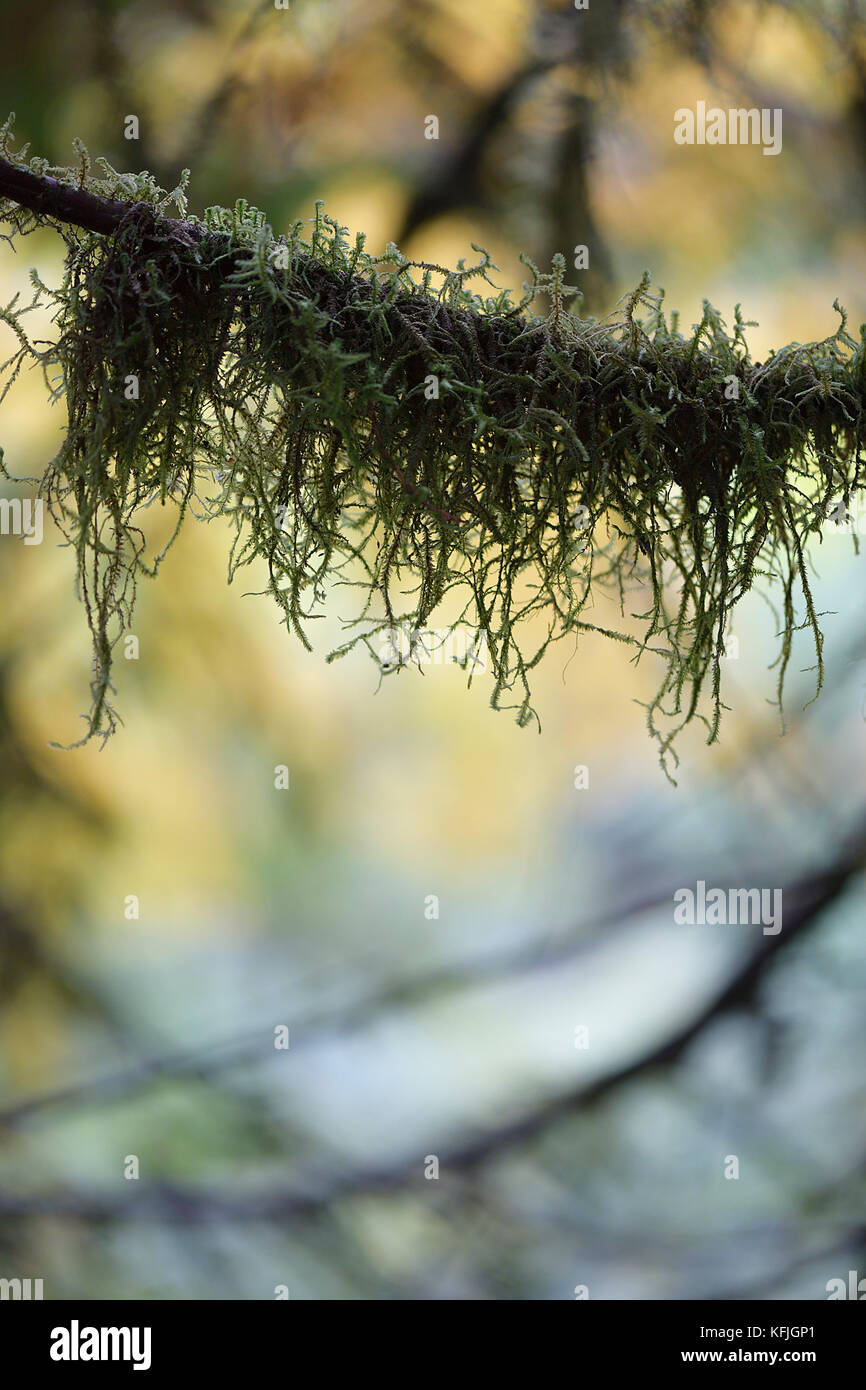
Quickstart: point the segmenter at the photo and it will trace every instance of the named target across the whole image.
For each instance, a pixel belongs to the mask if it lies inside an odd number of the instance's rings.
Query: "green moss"
[[[461,622],[484,631],[493,674],[492,704],[513,708],[521,725],[533,719],[529,675],[551,642],[601,630],[585,618],[595,589],[612,589],[624,613],[640,615],[643,636],[608,631],[659,666],[659,690],[645,712],[668,773],[676,760],[671,741],[694,718],[716,739],[722,707],[721,662],[735,604],[757,581],[782,595],[776,699],[780,702],[794,631],[807,624],[814,636],[818,690],[823,676],[820,629],[809,586],[804,547],[831,503],[862,486],[864,336],[855,342],[844,322],[824,342],[784,347],[760,364],[750,359],[739,309],[731,332],[708,302],[692,334],[682,334],[646,277],[615,313],[600,322],[570,314],[561,256],[545,276],[528,262],[531,278],[517,305],[491,285],[489,256],[453,270],[405,261],[395,247],[373,258],[317,205],[314,221],[276,238],[261,213],[243,203],[179,223],[166,220],[172,201],[185,216],[184,185],[166,196],[147,175],[94,174],[83,150],[79,170],[47,170],[55,177],[131,204],[113,237],[57,226],[67,243],[66,277],[56,290],[34,279],[37,300],[55,306],[56,342],[31,343],[16,304],[3,314],[19,335],[19,349],[5,367],[7,386],[28,358],[41,364],[53,396],[65,395],[69,428],[40,485],[77,555],[79,584],[94,641],[93,697],[86,738],[112,732],[112,651],[130,622],[138,577],[155,574],[161,557],[146,554],[140,511],[155,502],[203,517],[228,516],[236,527],[229,574],[261,557],[288,627],[309,647],[309,625],[334,583],[357,592],[346,641],[329,661],[362,642],[378,662],[377,637],[400,623],[424,630],[445,598],[457,601]],[[17,238],[44,220],[6,203],[0,210]],[[529,311],[542,291],[554,307],[545,319]],[[130,377],[138,380],[138,400],[124,395]]]

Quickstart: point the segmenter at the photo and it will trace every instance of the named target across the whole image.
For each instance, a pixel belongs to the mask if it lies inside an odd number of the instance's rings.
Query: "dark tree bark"
[[[0,157],[0,195],[39,215],[48,217],[101,234],[111,234],[130,205],[124,202],[100,197],[84,190],[72,188],[47,175],[37,175],[14,165]]]

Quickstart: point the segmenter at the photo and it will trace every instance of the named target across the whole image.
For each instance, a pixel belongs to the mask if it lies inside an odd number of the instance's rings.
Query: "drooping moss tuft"
[[[130,205],[109,237],[56,223],[67,244],[66,274],[58,290],[34,280],[37,301],[54,304],[58,336],[50,346],[29,341],[16,304],[2,314],[20,340],[5,370],[8,385],[28,358],[41,363],[53,395],[65,394],[69,426],[41,490],[77,555],[79,583],[93,636],[95,665],[87,738],[112,732],[112,651],[130,622],[137,577],[155,572],[161,556],[147,557],[140,510],[156,501],[206,517],[229,516],[235,528],[229,575],[260,556],[268,563],[269,587],[292,631],[308,646],[308,624],[334,583],[359,591],[347,641],[329,660],[363,642],[384,670],[383,636],[398,626],[426,629],[444,600],[457,601],[457,622],[484,632],[493,674],[492,704],[512,706],[521,725],[532,719],[529,674],[552,641],[602,629],[660,664],[660,686],[646,713],[667,771],[676,759],[671,740],[694,717],[716,738],[722,709],[721,664],[734,607],[756,580],[781,593],[778,702],[796,628],[808,624],[814,636],[818,690],[822,681],[821,635],[809,585],[804,548],[834,502],[862,486],[864,348],[841,325],[822,343],[787,345],[762,364],[751,361],[738,308],[732,332],[708,302],[692,334],[683,334],[646,277],[610,317],[598,322],[573,315],[562,256],[545,275],[528,262],[531,277],[517,305],[492,285],[488,255],[454,270],[405,260],[394,246],[373,258],[317,205],[314,220],[276,237],[260,212],[244,203],[178,222],[166,214],[172,200],[185,217],[184,183],[168,196],[147,175],[94,174],[83,150],[80,170],[48,169],[43,160],[19,165]],[[642,618],[642,636],[598,628],[584,616],[596,588],[612,588],[625,612]],[[0,204],[15,237],[52,218]],[[546,318],[530,313],[531,302],[543,291],[553,307]]]

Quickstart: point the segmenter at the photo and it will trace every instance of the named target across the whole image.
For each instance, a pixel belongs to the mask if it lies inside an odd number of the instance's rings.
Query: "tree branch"
[[[4,395],[27,360],[60,366],[70,428],[41,482],[54,517],[74,546],[95,656],[87,737],[108,737],[117,723],[110,701],[113,649],[131,619],[136,574],[146,568],[136,515],[155,496],[177,500],[182,515],[199,482],[230,479],[230,489],[212,502],[235,518],[243,565],[259,554],[270,565],[270,592],[298,636],[325,598],[322,576],[360,558],[391,627],[404,618],[421,631],[449,589],[466,595],[461,623],[486,633],[495,682],[492,705],[512,708],[522,726],[533,719],[529,675],[550,643],[593,629],[664,658],[665,670],[646,717],[667,775],[675,736],[695,717],[706,721],[710,743],[719,735],[724,644],[735,605],[759,575],[785,585],[786,602],[777,679],[779,705],[795,633],[805,624],[816,646],[816,692],[823,682],[822,635],[810,585],[806,548],[840,498],[845,504],[865,486],[863,347],[841,325],[821,342],[782,346],[763,363],[751,361],[739,308],[732,333],[709,301],[689,337],[668,319],[647,274],[614,314],[601,321],[569,315],[565,259],[559,254],[520,302],[472,291],[473,278],[496,289],[487,252],[476,266],[443,267],[370,255],[319,207],[310,238],[275,236],[263,213],[240,200],[232,211],[214,208],[205,222],[166,219],[167,196],[144,176],[132,186],[141,199],[127,202],[67,184],[0,159],[2,209],[18,234],[31,229],[15,208],[112,237],[79,247],[68,288],[55,315],[63,350],[33,346],[14,304],[1,313],[21,346],[5,365]],[[589,625],[580,618],[598,586],[622,596],[635,585],[653,590],[642,638]],[[395,590],[400,570],[417,581],[412,611],[395,617]],[[376,636],[369,601],[349,640],[331,659]],[[521,644],[533,615],[543,616],[549,635],[529,654]],[[134,412],[118,390],[132,377],[143,392]],[[666,602],[675,575],[683,584],[677,617]],[[806,624],[798,623],[791,596],[796,584],[802,591]],[[546,317],[528,307],[544,293],[553,306]],[[102,181],[113,196],[129,185]],[[116,546],[105,549],[108,517]],[[293,527],[274,526],[289,509]]]
[[[130,205],[121,201],[105,198],[82,189],[75,189],[47,175],[37,175],[14,165],[5,159],[0,157],[0,195],[35,214],[101,234],[107,235],[113,232]]]

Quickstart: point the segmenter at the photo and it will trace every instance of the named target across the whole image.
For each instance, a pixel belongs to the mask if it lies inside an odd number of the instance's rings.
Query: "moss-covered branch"
[[[820,688],[821,636],[809,586],[805,546],[833,503],[861,487],[865,346],[841,325],[822,343],[786,345],[762,363],[751,361],[739,309],[731,332],[708,302],[694,331],[683,335],[645,279],[612,315],[600,322],[570,314],[561,256],[547,275],[535,269],[519,304],[492,286],[487,253],[455,270],[405,261],[394,246],[373,258],[318,206],[312,223],[276,237],[262,214],[244,203],[188,218],[183,183],[168,196],[146,175],[121,175],[103,163],[97,175],[82,149],[78,170],[59,170],[10,152],[8,127],[0,139],[0,212],[16,237],[48,222],[67,240],[66,274],[56,289],[34,277],[36,300],[55,305],[56,342],[31,343],[16,304],[3,311],[19,342],[5,369],[7,387],[28,360],[41,364],[52,393],[65,395],[69,427],[40,484],[53,514],[76,548],[80,586],[94,639],[95,671],[87,737],[112,731],[111,652],[129,623],[138,576],[155,573],[160,557],[147,558],[140,509],[155,501],[205,517],[228,516],[236,528],[229,573],[260,557],[287,624],[306,645],[308,622],[335,584],[358,592],[345,650],[363,642],[385,671],[392,663],[385,635],[400,625],[424,631],[443,604],[447,620],[483,630],[493,671],[493,705],[511,704],[522,724],[531,718],[529,674],[551,641],[599,629],[586,617],[594,589],[608,587],[642,626],[612,633],[660,668],[659,691],[646,710],[666,767],[676,731],[697,716],[715,739],[722,707],[721,665],[734,606],[756,581],[780,596],[779,701],[794,632],[805,623],[813,631]],[[547,318],[531,315],[531,301],[543,290],[554,307]]]

